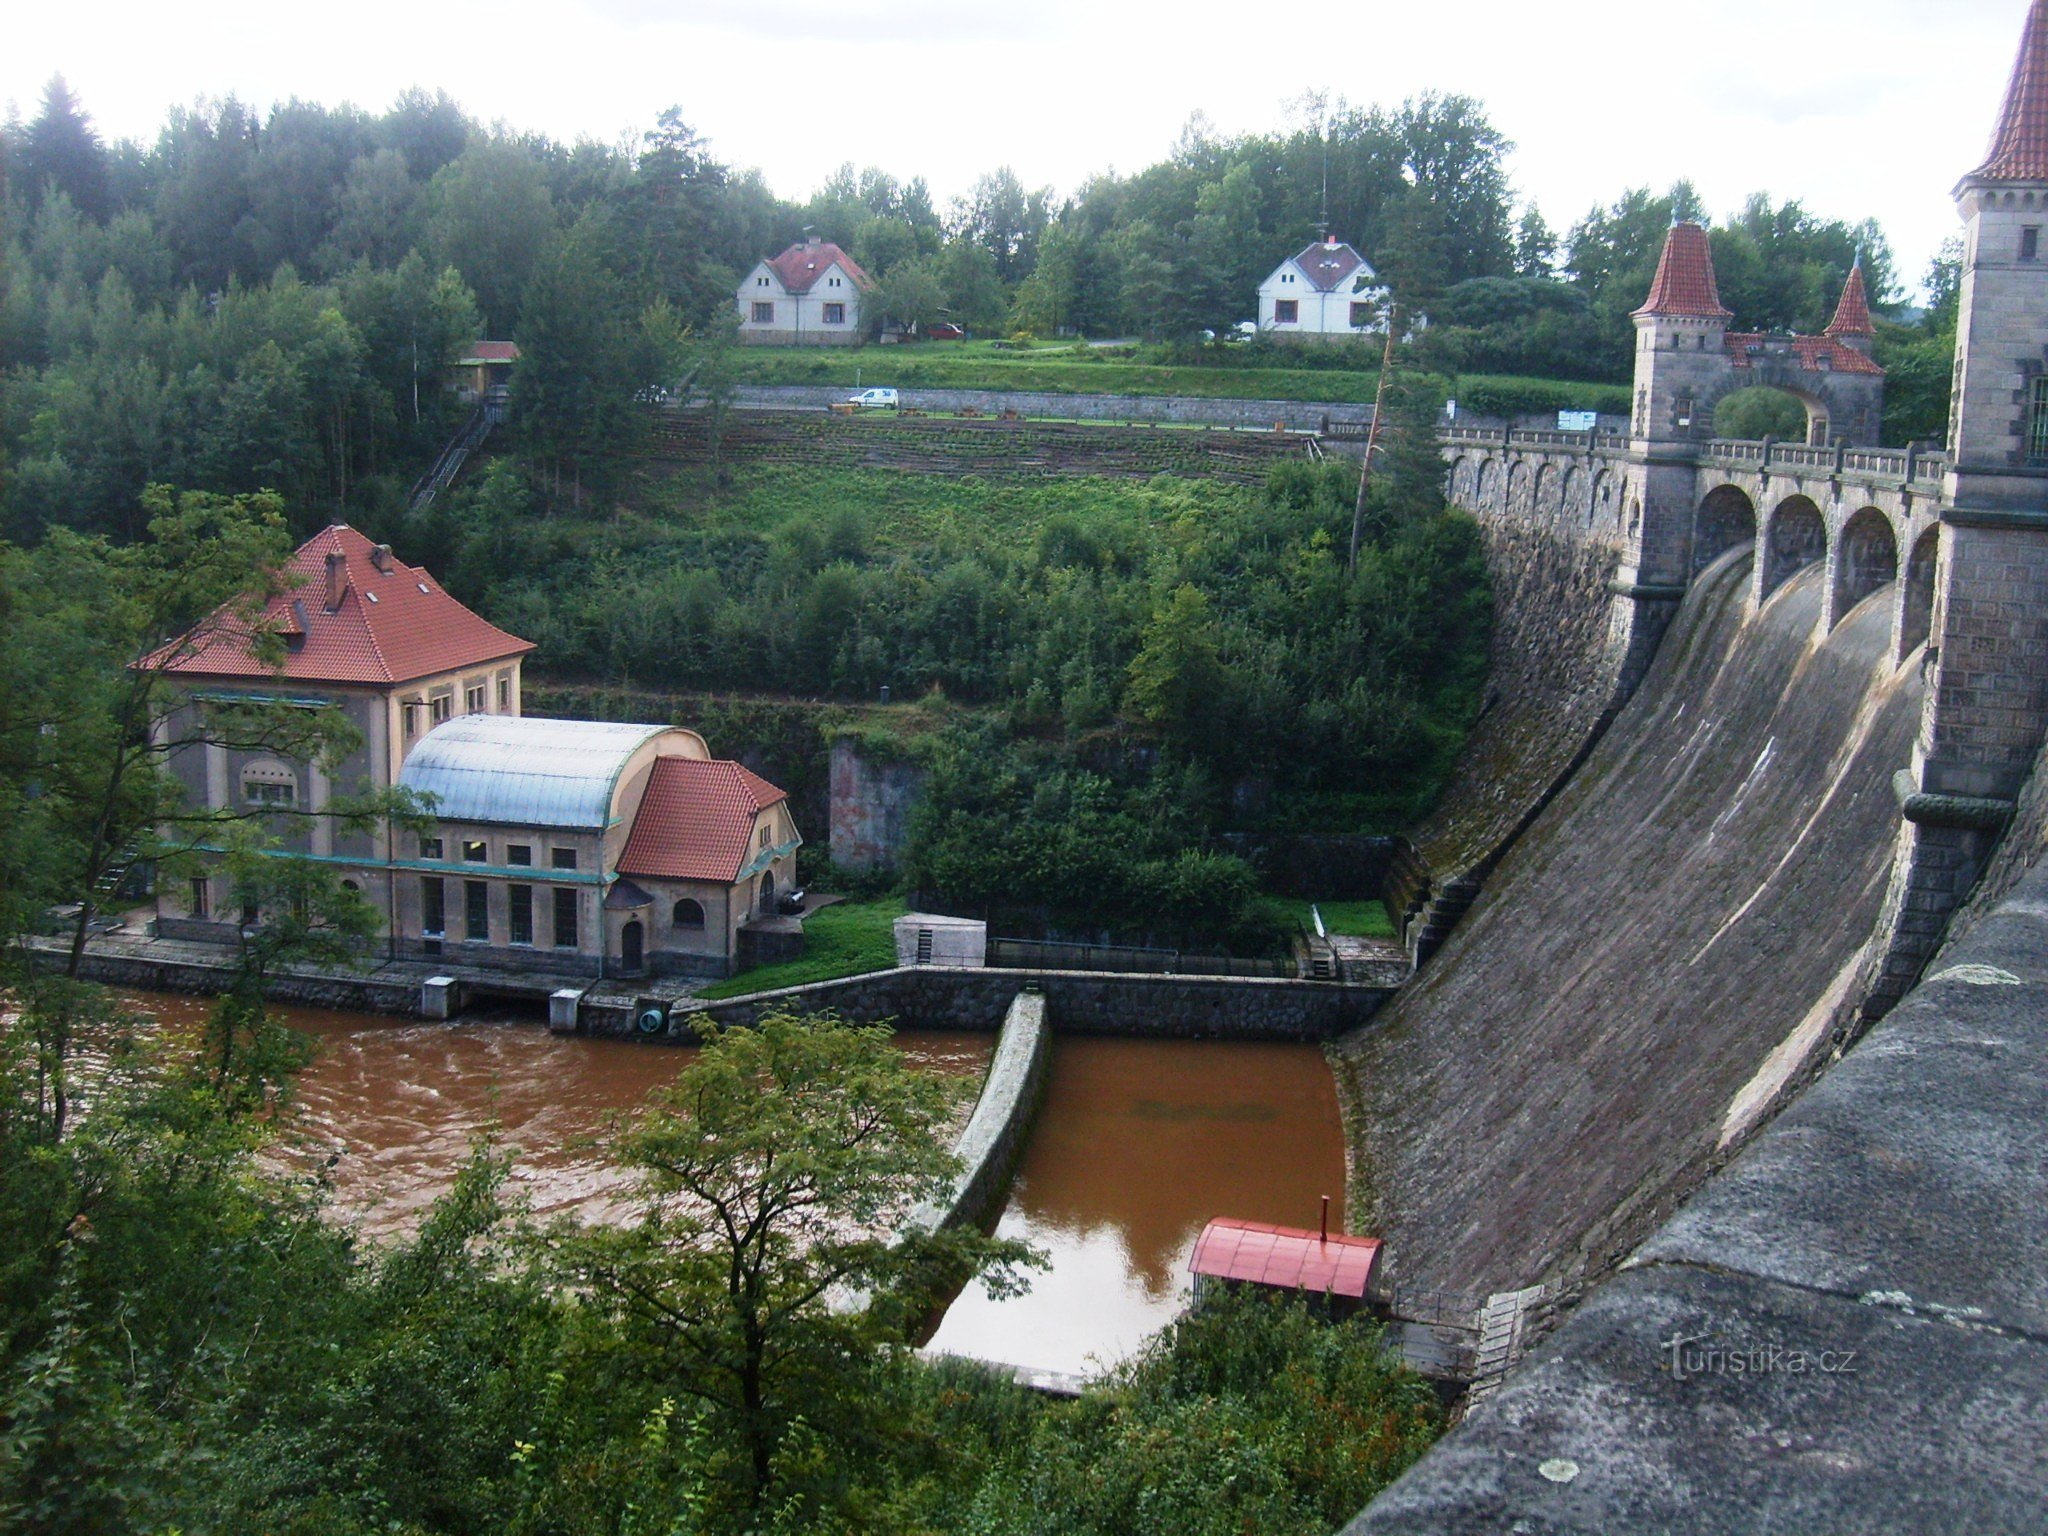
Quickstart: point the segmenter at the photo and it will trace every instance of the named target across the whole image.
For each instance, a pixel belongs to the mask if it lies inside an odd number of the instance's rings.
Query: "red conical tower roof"
[[[2048,181],[2048,0],[2032,0],[2010,85],[1986,161],[1972,173],[1972,178],[1999,181]]]
[[[1833,318],[1823,334],[1830,337],[1870,337],[1875,336],[1860,255],[1850,274]]]
[[[1633,314],[1640,316],[1671,316],[1716,319],[1728,319],[1733,314],[1720,303],[1707,231],[1696,223],[1678,222],[1670,228],[1647,302]]]

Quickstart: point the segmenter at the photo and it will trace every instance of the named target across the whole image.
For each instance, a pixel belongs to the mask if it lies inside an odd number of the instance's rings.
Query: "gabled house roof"
[[[504,364],[515,362],[522,356],[516,343],[511,341],[480,340],[473,343],[457,361],[457,365],[466,367],[497,363]]]
[[[1633,315],[1717,319],[1732,318],[1732,313],[1720,302],[1707,231],[1695,222],[1677,222],[1670,227],[1647,301]]]
[[[1969,178],[1996,181],[2048,181],[2048,0],[2033,0],[2025,26],[2018,55],[1987,158]]]
[[[293,555],[286,568],[303,582],[270,601],[259,624],[284,636],[286,643],[283,669],[274,671],[257,658],[251,626],[220,612],[142,661],[178,676],[256,679],[274,678],[365,685],[388,685],[522,655],[534,648],[532,643],[495,627],[452,597],[423,569],[409,566],[353,528],[337,523],[315,535]]]
[[[1326,293],[1336,291],[1355,277],[1362,277],[1367,284],[1377,283],[1377,275],[1359,252],[1348,243],[1325,240],[1310,244],[1282,266],[1293,265],[1313,289]]]
[[[754,855],[754,824],[759,813],[787,798],[785,792],[733,761],[662,758],[655,763],[617,870],[621,875],[732,884]]]
[[[798,242],[766,262],[786,290],[793,294],[807,293],[835,262],[839,264],[856,286],[863,291],[873,289],[873,281],[853,259],[834,243],[826,241],[811,243]]]

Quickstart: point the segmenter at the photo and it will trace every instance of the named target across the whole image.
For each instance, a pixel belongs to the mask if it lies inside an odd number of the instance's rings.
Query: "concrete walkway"
[[[2048,862],[1934,966],[1927,981],[1679,1212],[1445,1440],[1346,1529],[1346,1536],[1520,1532],[1858,1532],[1907,1536],[2048,1530]]]

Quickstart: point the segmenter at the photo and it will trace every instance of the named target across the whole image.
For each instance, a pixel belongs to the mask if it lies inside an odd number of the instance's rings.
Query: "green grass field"
[[[1320,910],[1326,931],[1333,936],[1392,939],[1397,935],[1385,906],[1378,900],[1359,901],[1326,901],[1314,903]],[[1313,934],[1314,924],[1310,911],[1311,903],[1305,900],[1281,899],[1280,903],[1303,930]]]
[[[896,960],[892,922],[907,911],[900,897],[872,901],[839,903],[822,909],[805,921],[806,954],[799,960],[753,968],[704,989],[697,995],[712,1000],[830,980],[894,967]]]
[[[1377,386],[1377,368],[1347,369],[1165,364],[1059,346],[1001,350],[984,341],[889,347],[785,349],[740,348],[735,356],[735,376],[741,384],[924,388],[1036,391],[1075,394],[1125,394],[1346,403],[1371,401]],[[1533,390],[1556,397],[1560,407],[1627,412],[1626,387],[1469,374],[1456,381],[1459,395],[1484,402],[1490,391],[1504,391],[1516,399]]]

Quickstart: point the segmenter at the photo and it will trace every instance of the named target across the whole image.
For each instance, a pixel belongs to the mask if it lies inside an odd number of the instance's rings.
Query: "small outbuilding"
[[[1361,1309],[1377,1269],[1382,1246],[1380,1239],[1306,1230],[1219,1217],[1207,1223],[1190,1261],[1198,1301],[1209,1284],[1245,1284],[1327,1298],[1333,1311],[1348,1312]]]

